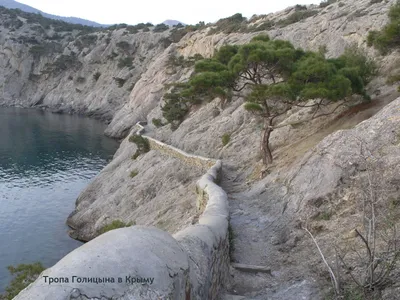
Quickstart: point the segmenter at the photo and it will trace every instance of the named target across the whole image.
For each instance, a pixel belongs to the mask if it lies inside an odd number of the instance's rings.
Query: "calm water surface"
[[[14,108],[0,108],[0,294],[11,279],[6,268],[9,265],[39,261],[46,267],[50,267],[66,254],[82,244],[69,238],[67,234],[68,229],[65,223],[67,216],[73,211],[76,198],[79,194],[112,157],[118,146],[115,141],[104,136],[105,125],[97,121],[77,116],[50,114],[52,113]]]

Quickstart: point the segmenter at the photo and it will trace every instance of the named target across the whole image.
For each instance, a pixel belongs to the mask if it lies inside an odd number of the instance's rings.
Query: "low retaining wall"
[[[202,167],[212,165],[205,175],[197,182],[198,206],[203,212],[199,218],[199,223],[191,226],[173,235],[153,227],[135,226],[114,230],[103,234],[73,251],[52,267],[43,272],[36,281],[14,298],[18,300],[44,299],[48,300],[127,299],[152,299],[213,300],[221,299],[220,295],[229,280],[229,248],[228,229],[229,213],[227,196],[224,190],[216,184],[222,168],[222,162],[191,155],[146,136],[150,141],[153,149],[158,149]]]
[[[181,150],[170,145],[166,144],[146,135],[144,135],[145,129],[139,122],[135,126],[136,130],[136,134],[144,137],[149,140],[150,148],[154,150],[158,150],[165,153],[170,156],[175,157],[190,165],[208,169],[212,167],[218,161],[216,160],[196,155],[189,154]]]

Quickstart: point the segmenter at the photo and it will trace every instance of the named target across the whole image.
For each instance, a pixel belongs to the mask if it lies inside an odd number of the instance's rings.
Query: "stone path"
[[[225,296],[225,300],[271,299],[276,300],[313,300],[320,299],[318,287],[314,282],[307,280],[307,272],[296,259],[294,254],[297,241],[296,235],[289,234],[287,224],[292,223],[277,209],[276,201],[282,200],[281,187],[277,186],[271,188],[263,187],[264,192],[252,194],[245,183],[245,178],[236,177],[233,167],[225,165],[221,185],[228,194],[230,209],[230,222],[234,236],[234,250],[232,254],[231,273],[231,284]]]

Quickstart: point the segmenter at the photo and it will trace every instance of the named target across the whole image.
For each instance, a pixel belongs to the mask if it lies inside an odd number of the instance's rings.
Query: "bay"
[[[103,135],[105,125],[99,121],[79,116],[53,114],[48,112],[29,109],[0,107],[0,294],[11,281],[7,266],[39,261],[46,267],[50,267],[75,248],[79,247],[81,243],[70,238],[67,233],[69,228],[65,225],[66,218],[74,209],[75,201],[79,194],[111,159],[118,146],[117,142]]]

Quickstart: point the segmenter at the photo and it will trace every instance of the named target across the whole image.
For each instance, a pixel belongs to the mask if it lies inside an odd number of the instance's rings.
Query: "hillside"
[[[89,26],[99,27],[103,26],[105,26],[98,23],[92,21],[74,17],[66,17],[58,16],[46,13],[39,10],[28,5],[23,4],[13,0],[0,0],[0,6],[2,6],[9,9],[19,9],[25,12],[39,14],[47,18],[64,21],[70,23],[75,24],[79,24]]]
[[[229,285],[224,286],[226,293],[240,295],[247,299],[322,299],[332,291],[329,274],[311,237],[303,228],[309,228],[331,265],[335,260],[335,245],[348,253],[351,247],[362,247],[362,242],[351,240],[351,235],[363,225],[362,216],[367,212],[360,196],[370,189],[379,194],[384,210],[390,205],[396,216],[398,212],[398,154],[399,123],[398,110],[400,92],[387,78],[398,73],[400,58],[396,50],[383,55],[367,44],[368,31],[381,29],[388,21],[389,8],[396,1],[329,1],[322,5],[296,6],[274,14],[255,16],[247,21],[239,14],[221,20],[214,24],[199,24],[182,28],[165,28],[159,25],[151,29],[146,24],[105,29],[70,27],[63,23],[54,23],[13,11],[1,10],[0,63],[1,94],[0,104],[48,109],[63,113],[75,113],[100,118],[109,123],[105,134],[123,140],[113,160],[80,195],[67,222],[72,227],[71,236],[86,241],[96,237],[103,226],[117,219],[142,225],[150,225],[174,233],[196,222],[194,183],[204,170],[186,164],[186,160],[153,149],[132,160],[137,147],[128,137],[137,131],[136,123],[144,120],[146,135],[191,154],[223,160],[221,187],[227,192],[229,201],[232,251],[231,258],[233,263],[268,267],[271,272],[257,273],[231,268]],[[193,73],[196,57],[210,57],[225,44],[243,45],[259,34],[267,34],[273,39],[284,39],[306,50],[320,51],[325,47],[327,59],[338,57],[352,44],[363,50],[379,65],[379,73],[366,88],[372,102],[366,103],[357,98],[351,107],[343,106],[333,114],[302,125],[283,126],[272,131],[270,139],[274,163],[265,168],[260,158],[259,145],[262,125],[259,119],[245,109],[243,96],[235,94],[223,109],[218,99],[192,106],[177,129],[164,122],[162,111],[170,84],[186,82]],[[309,108],[294,107],[279,119],[281,124],[290,121],[299,121],[313,113]],[[398,287],[393,284],[380,287],[378,299],[396,299]],[[222,136],[230,136],[227,142],[222,141]],[[138,175],[131,178],[131,171],[137,171]],[[396,267],[394,278],[400,273]]]

